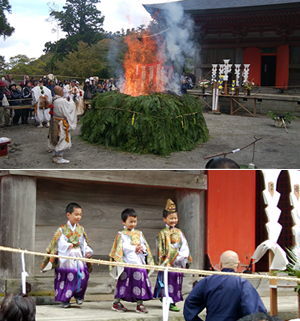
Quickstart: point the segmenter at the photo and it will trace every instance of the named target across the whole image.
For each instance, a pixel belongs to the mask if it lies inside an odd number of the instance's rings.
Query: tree
[[[94,33],[103,32],[102,26],[103,24],[104,18],[101,13],[97,8],[95,4],[100,3],[100,0],[66,0],[66,4],[61,12],[50,8],[50,17],[58,22],[58,26],[69,36],[79,33],[81,35],[88,33]]]
[[[5,62],[5,58],[4,56],[0,56],[0,73],[2,73],[6,70],[7,66],[7,64]]]
[[[0,36],[3,36],[5,40],[5,38],[11,36],[15,29],[9,24],[5,15],[5,11],[8,11],[6,12],[11,13],[11,7],[8,0],[0,0]]]
[[[80,41],[78,44],[78,50],[74,50],[67,55],[63,60],[64,61],[59,61],[55,64],[57,69],[57,73],[61,75],[70,75],[83,78],[93,75],[102,68],[102,64],[97,54],[97,46],[90,46],[86,43]]]
[[[10,70],[17,67],[19,65],[26,65],[35,60],[35,58],[29,58],[25,55],[22,55],[20,54],[13,57],[11,57],[8,65]]]
[[[34,62],[36,62],[35,58],[29,58],[25,55],[16,55],[18,56],[11,57],[9,63],[7,63],[9,73],[18,74],[32,74],[36,72],[36,68],[31,64]]]

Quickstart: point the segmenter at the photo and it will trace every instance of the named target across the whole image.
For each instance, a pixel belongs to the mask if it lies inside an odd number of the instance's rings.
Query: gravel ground
[[[282,128],[275,127],[273,121],[266,116],[258,115],[257,117],[237,116],[225,114],[218,115],[209,113],[204,114],[210,134],[209,142],[202,144],[198,144],[193,151],[173,153],[166,157],[151,155],[141,155],[121,152],[101,146],[88,144],[80,138],[80,122],[72,136],[73,147],[65,153],[64,157],[70,160],[69,164],[58,165],[51,162],[51,154],[47,152],[47,144],[48,128],[39,129],[32,119],[29,125],[21,125],[12,127],[0,128],[0,137],[7,137],[11,138],[7,156],[0,157],[0,169],[104,169],[199,169],[204,168],[207,161],[204,157],[234,150],[242,147],[254,141],[254,136],[262,139],[255,144],[255,151],[254,164],[258,169],[267,168],[294,169],[299,168],[300,152],[300,119],[293,121],[288,127],[288,133]],[[241,151],[227,156],[241,165],[247,165],[252,162],[253,154],[253,145]]]

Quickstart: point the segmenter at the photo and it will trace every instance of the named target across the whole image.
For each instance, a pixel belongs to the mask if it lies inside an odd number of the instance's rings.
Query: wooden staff
[[[207,156],[203,159],[215,158],[213,157],[221,156],[225,156],[229,154],[238,152],[248,147],[253,144],[254,144],[258,141],[262,139],[263,138],[258,138],[254,137],[255,139],[256,140],[251,143],[245,146],[238,149],[236,149],[232,151],[219,153],[214,155]]]

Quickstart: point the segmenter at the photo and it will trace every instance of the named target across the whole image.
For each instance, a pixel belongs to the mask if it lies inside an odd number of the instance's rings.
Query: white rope
[[[167,268],[169,272],[175,272],[205,276],[212,275],[233,275],[242,277],[248,279],[254,279],[277,280],[288,281],[300,283],[300,278],[292,277],[288,277],[276,276],[276,271],[273,271],[273,275],[264,275],[236,273],[215,271],[198,270],[194,269],[188,269],[168,267],[153,265],[131,264],[127,263],[93,259],[83,258],[76,258],[79,260],[84,262],[89,263],[100,265],[113,266],[118,266],[136,268],[159,271],[165,271]],[[23,252],[29,255],[33,255],[37,256],[48,257],[62,258],[67,259],[74,260],[74,257],[56,255],[38,252],[24,250],[0,246],[0,251],[5,251],[19,253]]]

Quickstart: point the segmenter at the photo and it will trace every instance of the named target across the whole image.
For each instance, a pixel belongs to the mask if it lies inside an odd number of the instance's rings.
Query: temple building
[[[224,59],[230,59],[230,64],[251,64],[249,78],[258,86],[266,86],[283,89],[299,85],[300,75],[300,1],[292,0],[245,0],[241,1],[231,0],[187,0],[176,2],[182,5],[184,12],[190,16],[195,22],[195,41],[197,45],[197,51],[195,59],[195,73],[197,81],[204,78],[210,79],[211,64],[222,64]],[[145,9],[158,21],[163,15],[164,10],[168,10],[173,3],[165,3],[144,5]]]
[[[161,215],[167,199],[171,198],[176,203],[179,216],[178,227],[185,232],[193,259],[192,269],[218,269],[220,253],[228,249],[234,249],[239,255],[241,265],[240,272],[245,270],[268,271],[268,259],[267,255],[253,267],[251,258],[257,246],[268,238],[266,226],[267,220],[263,192],[266,188],[262,171],[223,170],[211,171],[193,170],[168,170],[152,171],[134,170],[130,171],[108,170],[97,171],[81,170],[56,170],[50,171],[30,170],[9,170],[0,172],[0,246],[44,253],[57,228],[68,221],[64,209],[69,202],[77,202],[83,207],[82,225],[86,228],[94,253],[93,258],[107,260],[116,233],[122,228],[121,213],[125,208],[131,207],[135,209],[138,215],[138,229],[142,230],[156,258],[156,235],[165,225]],[[284,249],[294,244],[292,211],[293,207],[290,202],[291,193],[300,183],[292,184],[289,176],[296,173],[283,170],[272,187],[281,195],[278,207],[281,212],[279,222],[282,227],[278,243]],[[0,295],[18,291],[20,286],[19,280],[21,271],[20,254],[0,251]],[[42,260],[41,256],[26,255],[26,270],[29,274],[27,281],[32,285],[32,294],[39,296],[53,295],[53,271],[41,274],[40,267]],[[98,295],[105,300],[112,299],[115,281],[109,275],[107,265],[94,265],[91,282],[88,288],[88,295]],[[191,291],[193,277],[185,281],[185,291]],[[150,280],[155,283],[155,274]],[[299,191],[295,195],[299,198]]]

